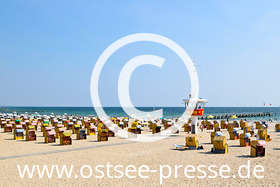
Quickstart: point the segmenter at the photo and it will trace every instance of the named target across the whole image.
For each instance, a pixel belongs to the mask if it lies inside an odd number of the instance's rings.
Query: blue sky
[[[200,96],[209,99],[209,106],[263,106],[263,102],[271,103],[275,106],[280,106],[279,93],[280,43],[280,2],[275,0],[267,2],[254,0],[248,1],[221,1],[145,0],[138,1],[122,0],[90,0],[78,1],[62,0],[56,1],[20,0],[0,1],[0,82],[1,86],[0,97],[0,105],[29,106],[91,106],[90,91],[90,80],[91,72],[97,59],[104,49],[119,38],[130,34],[143,32],[160,34],[173,40],[184,48],[197,65],[200,82]],[[181,60],[171,51],[163,46],[152,43],[139,42],[126,46],[111,57],[105,66],[100,81],[100,94],[103,106],[118,106],[117,87],[117,81],[120,70],[127,61],[136,55],[153,54],[164,57],[166,61],[162,69],[147,65],[136,70],[131,80],[130,90],[133,103],[137,106],[182,106],[182,99],[188,95],[189,87],[189,78]]]

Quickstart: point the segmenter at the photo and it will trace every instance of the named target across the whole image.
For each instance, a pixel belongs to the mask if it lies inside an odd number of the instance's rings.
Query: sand
[[[88,179],[71,177],[71,179],[64,177],[60,179],[56,177],[49,179],[45,177],[41,179],[36,175],[31,179],[27,178],[21,179],[18,172],[17,165],[22,166],[26,164],[33,165],[46,165],[51,166],[52,164],[65,165],[69,166],[74,164],[74,171],[78,172],[81,165],[90,165],[94,169],[96,165],[109,163],[113,165],[121,164],[125,167],[132,164],[138,167],[142,165],[147,165],[152,169],[159,170],[160,166],[168,164],[172,167],[176,165],[181,165],[186,166],[191,164],[196,167],[202,164],[207,166],[214,164],[219,167],[226,164],[232,169],[231,175],[238,173],[239,165],[246,164],[250,159],[251,169],[256,165],[263,165],[265,170],[263,179],[257,179],[253,176],[249,179],[234,178],[222,179],[220,176],[215,179],[197,179],[189,179],[184,176],[184,170],[178,170],[178,178],[174,178],[174,172],[171,177],[162,181],[162,186],[280,186],[280,171],[278,168],[280,160],[280,133],[274,132],[274,126],[270,126],[270,134],[273,140],[267,144],[265,157],[249,158],[250,147],[239,147],[239,141],[234,141],[228,140],[229,148],[229,154],[214,154],[210,153],[212,146],[210,143],[210,133],[205,131],[198,133],[199,143],[204,146],[204,150],[190,150],[182,151],[174,150],[174,144],[184,144],[185,136],[185,132],[180,132],[180,134],[157,142],[149,143],[138,143],[129,141],[116,137],[110,138],[108,142],[96,142],[96,136],[89,136],[87,140],[76,140],[73,135],[73,145],[67,146],[59,146],[58,143],[54,144],[45,144],[41,132],[36,142],[14,141],[11,133],[0,133],[0,164],[1,168],[0,173],[0,186],[160,186],[160,178],[158,172],[148,174],[149,178],[145,179],[138,178],[132,179],[125,177],[121,179],[113,179],[106,177],[102,179],[96,179],[94,176]],[[199,176],[202,173],[196,172],[191,175]],[[228,133],[223,129],[225,135],[228,137]],[[164,170],[166,175],[167,170]]]

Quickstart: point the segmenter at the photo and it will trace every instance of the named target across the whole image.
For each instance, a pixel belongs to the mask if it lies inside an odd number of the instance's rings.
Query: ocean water
[[[7,113],[16,112],[20,114],[27,112],[30,114],[37,112],[40,114],[44,114],[48,115],[52,113],[59,115],[66,113],[69,115],[74,115],[87,116],[89,115],[96,116],[96,113],[93,107],[0,107],[0,113]],[[256,119],[266,119],[275,118],[280,119],[280,107],[205,107],[205,115],[209,115],[209,114],[213,115],[228,114],[253,113],[268,112],[272,112],[274,116],[270,117],[265,117],[253,118]],[[179,117],[184,112],[185,108],[183,107],[138,107],[139,110],[146,111],[151,111],[159,109],[163,109],[164,117],[168,118],[172,118]],[[123,117],[127,115],[121,107],[104,107],[104,111],[110,116],[116,116]]]

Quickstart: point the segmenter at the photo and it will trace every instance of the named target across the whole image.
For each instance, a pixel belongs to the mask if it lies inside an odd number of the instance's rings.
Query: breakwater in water
[[[262,112],[260,113],[245,113],[237,114],[233,113],[223,114],[214,115],[210,114],[211,115],[205,116],[205,115],[201,117],[198,118],[202,120],[205,119],[233,119],[233,117],[236,118],[260,118],[264,117],[265,118],[269,118],[276,117],[276,115],[272,112]]]

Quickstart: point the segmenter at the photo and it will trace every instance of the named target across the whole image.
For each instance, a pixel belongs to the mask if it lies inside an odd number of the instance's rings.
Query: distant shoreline
[[[91,106],[0,106],[0,108],[94,108]],[[259,106],[207,106],[204,108],[280,108],[280,106],[273,106],[269,107]],[[182,106],[136,106],[136,108],[185,108]],[[103,108],[121,108],[121,106],[103,106]]]

